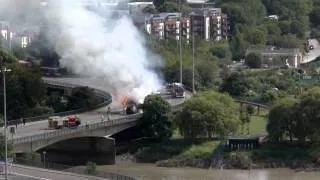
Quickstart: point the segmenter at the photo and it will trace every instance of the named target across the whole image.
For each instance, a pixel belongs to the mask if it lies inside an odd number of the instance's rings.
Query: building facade
[[[10,26],[10,22],[6,21],[0,21],[1,42],[1,44],[4,48],[5,47],[10,50],[14,46],[18,46],[22,48],[26,48],[31,42],[32,40],[38,36],[39,32],[39,28],[37,27],[24,27],[26,28],[19,27],[19,29],[15,28],[13,28]]]
[[[145,29],[148,34],[156,36],[160,39],[174,39],[179,40],[181,36],[181,38],[189,39],[190,37],[190,19],[181,15],[181,13],[162,13],[158,14],[152,15],[151,16],[146,22],[145,25]]]
[[[145,25],[145,29],[148,34],[157,36],[161,39],[165,39],[169,38],[179,40],[180,36],[188,41],[193,32],[198,37],[204,40],[209,41],[213,40],[215,41],[219,41],[223,39],[228,39],[229,33],[230,28],[227,15],[222,13],[220,8],[204,8],[192,12],[186,15],[182,15],[181,13],[163,13],[151,15],[151,17],[146,20]]]

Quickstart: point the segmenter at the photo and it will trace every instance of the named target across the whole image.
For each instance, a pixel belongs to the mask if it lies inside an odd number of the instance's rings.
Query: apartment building
[[[25,48],[31,43],[32,39],[34,39],[38,35],[40,31],[38,27],[24,27],[14,28],[10,26],[10,22],[6,21],[0,21],[0,29],[2,41],[0,42],[2,43],[1,45],[9,49],[10,49],[14,46],[19,46],[23,48]]]
[[[145,29],[147,33],[159,37],[159,39],[167,39],[167,38],[179,40],[181,35],[182,38],[189,39],[190,37],[190,19],[187,17],[183,17],[181,13],[161,13],[159,14],[155,14],[148,18],[145,24]]]
[[[11,33],[10,30],[10,23],[7,21],[0,21],[0,30],[2,39],[7,40],[11,39],[10,38]]]
[[[181,37],[189,40],[193,31],[195,34],[195,36],[199,37],[204,40],[208,41],[212,40],[219,41],[223,39],[228,39],[229,25],[228,19],[227,15],[222,13],[220,8],[201,8],[194,11],[186,15],[182,16],[181,13],[166,13],[154,14],[146,21],[145,26],[146,32],[151,35],[156,35],[161,39],[172,38],[178,40],[181,32]]]

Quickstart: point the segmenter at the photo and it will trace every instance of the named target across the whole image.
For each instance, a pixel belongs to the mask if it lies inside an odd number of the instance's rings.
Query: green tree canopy
[[[216,92],[211,91],[199,92],[186,102],[181,113],[176,117],[176,123],[178,126],[182,135],[187,138],[195,138],[201,136],[206,136],[210,138],[215,135],[222,137],[224,137],[230,133],[236,131],[238,126],[238,121],[237,110],[237,105],[232,98],[226,95]]]
[[[285,98],[276,102],[272,107],[269,112],[268,119],[267,130],[269,134],[269,138],[273,141],[275,142],[279,142],[283,140],[283,138],[288,137],[292,140],[294,133],[296,120],[294,117],[295,112],[294,109],[296,108],[297,104],[298,103],[296,99],[290,98]]]
[[[143,114],[141,118],[141,125],[143,133],[146,137],[150,137],[155,138],[161,140],[165,140],[171,137],[173,132],[173,129],[172,116],[170,104],[161,97],[159,96],[150,95],[146,97],[142,106],[143,112]]]
[[[320,123],[320,113],[318,110],[320,107],[320,88],[316,87],[309,90],[301,95],[298,99],[286,98],[278,100],[275,104],[271,109],[269,113],[269,120],[267,128],[269,135],[273,141],[278,142],[288,137],[292,140],[293,138],[297,138],[301,142],[306,142],[307,138],[314,142],[319,143]]]
[[[6,87],[7,95],[7,105],[8,119],[14,118],[18,118],[25,115],[29,108],[34,108],[37,104],[41,104],[45,94],[45,90],[43,84],[41,80],[40,72],[38,69],[25,67],[18,64],[16,58],[5,51],[5,50],[1,49],[0,50],[1,67],[5,66],[13,71],[6,73],[6,81],[7,89]],[[3,113],[3,83],[0,83],[0,89],[1,87],[0,94],[1,99],[0,102],[0,112]]]
[[[250,53],[246,56],[245,61],[246,65],[247,65],[251,68],[260,68],[262,63],[261,57],[258,54],[254,53]]]
[[[95,95],[92,89],[91,89],[87,87],[78,87],[74,89],[73,88],[71,96],[68,97],[67,109],[70,110],[78,109],[82,108],[86,108],[90,107],[99,103],[99,100]]]
[[[248,83],[245,79],[245,75],[242,73],[232,73],[232,74],[224,79],[220,87],[221,91],[226,92],[233,96],[239,96],[243,95],[250,89],[250,85]]]

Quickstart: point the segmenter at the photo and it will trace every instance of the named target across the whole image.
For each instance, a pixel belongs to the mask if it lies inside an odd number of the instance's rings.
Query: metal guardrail
[[[109,105],[111,102],[112,104],[112,98],[110,94],[101,90],[95,89],[93,89],[95,95],[100,97],[104,99],[104,102],[101,103],[92,107],[87,108],[83,108],[74,110],[61,112],[57,113],[48,114],[39,116],[23,118],[27,121],[25,122],[31,122],[40,121],[46,119],[51,116],[64,116],[81,113],[86,112],[103,107]],[[45,81],[46,83],[51,85],[65,87],[73,88],[76,87],[80,87],[82,86],[77,86],[73,84],[62,83],[54,81],[46,80]],[[9,120],[8,123],[9,126],[21,123],[19,118],[14,120]]]

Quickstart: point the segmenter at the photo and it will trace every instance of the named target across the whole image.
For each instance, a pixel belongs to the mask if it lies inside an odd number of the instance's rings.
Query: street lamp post
[[[3,85],[4,101],[4,119],[5,135],[5,180],[9,179],[8,178],[8,171],[7,166],[8,160],[7,162],[8,151],[7,134],[7,123],[6,106],[6,82],[5,73],[7,72],[11,72],[11,69],[7,69],[5,66],[0,72],[4,73],[3,74]]]
[[[43,157],[44,169],[46,166],[45,167],[46,162],[46,151],[43,151]]]
[[[195,42],[194,35],[194,29],[192,29],[192,92],[195,93],[195,49],[194,45],[195,47],[194,40]]]
[[[181,0],[179,0],[179,4],[180,16],[179,33],[179,52],[180,68],[180,82],[182,86],[183,81],[183,77],[181,76],[183,76],[182,57],[182,34],[181,36],[182,30],[182,19],[181,4]]]

